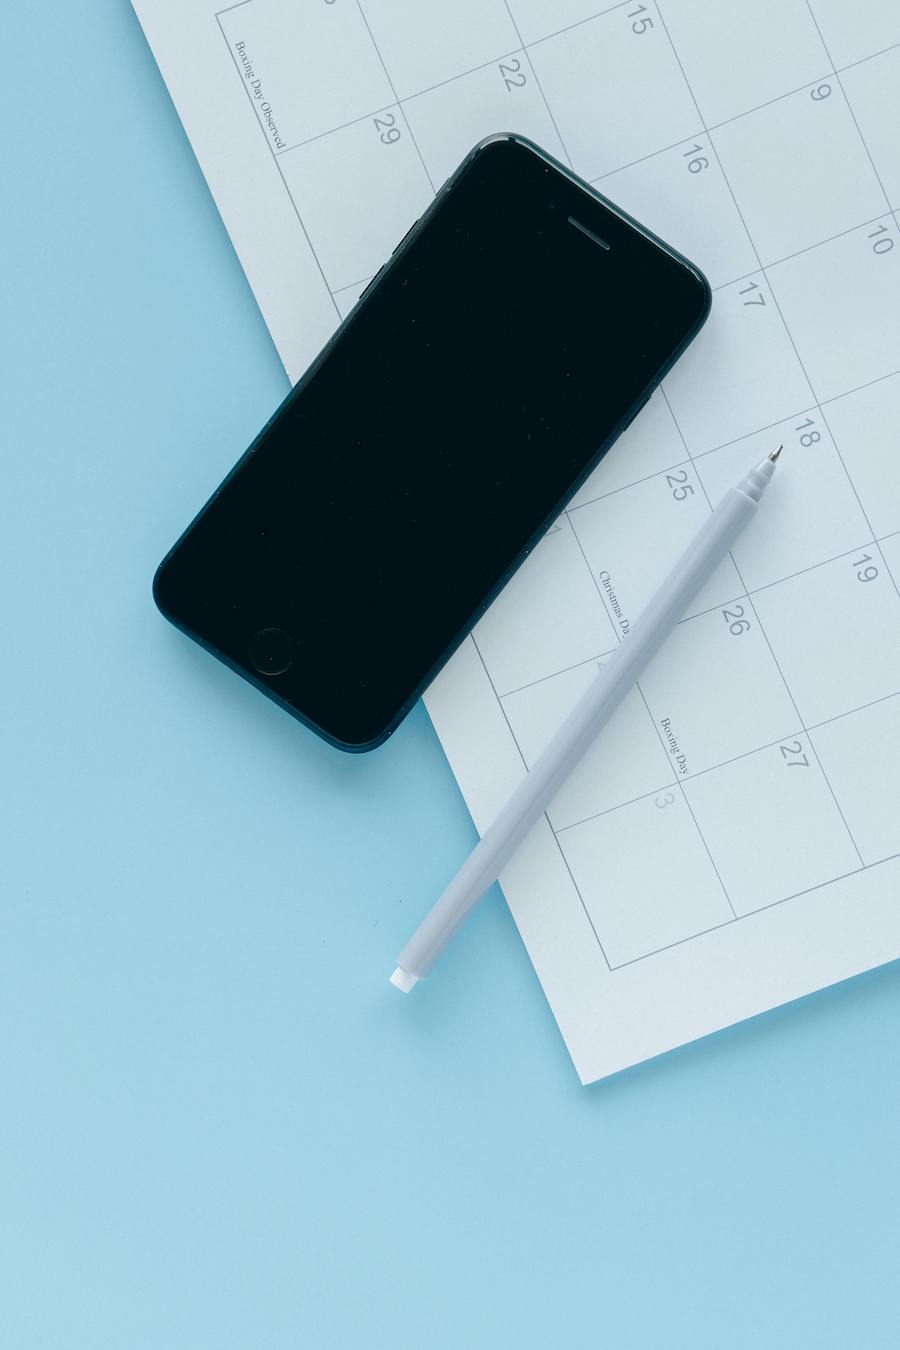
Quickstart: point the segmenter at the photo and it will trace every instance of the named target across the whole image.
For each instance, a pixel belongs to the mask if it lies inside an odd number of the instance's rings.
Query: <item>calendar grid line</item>
[[[359,116],[334,126],[273,152],[276,157],[286,156],[292,152],[299,149],[378,116],[400,105],[396,99],[387,104],[370,110]]]
[[[573,523],[569,520],[570,528],[589,575],[599,596],[620,645],[624,636],[615,621],[615,617],[610,611],[607,598],[594,573]],[[681,783],[676,783],[685,805],[693,821],[695,828],[712,867],[718,879],[721,890],[729,906],[734,914],[734,906],[710,851],[708,844],[693,810],[685,794]],[[635,687],[641,699],[643,706],[650,721],[655,735],[662,745],[663,752],[668,754],[667,748],[662,740],[661,733],[645,696],[640,680],[635,680]],[[565,856],[564,851],[559,847],[571,876],[571,869]],[[573,884],[575,884],[574,876],[572,876]],[[585,904],[582,896],[582,904]]]
[[[693,463],[689,457],[688,459],[680,459],[660,469],[636,479],[631,480],[605,492],[600,492],[595,496],[576,503],[566,508],[571,513],[577,512],[599,501],[612,497],[629,489]]]
[[[684,803],[691,818],[704,850],[716,876],[723,895],[735,919],[737,915],[734,905],[693,808],[685,791],[683,779],[678,779],[677,785]],[[634,683],[653,725],[654,730],[664,752],[668,753],[663,736],[639,680]]]
[[[530,49],[565,32],[565,28],[529,43],[522,41],[518,27],[513,19],[513,25],[520,39],[521,46],[498,53],[489,60],[466,68],[446,78],[402,96],[398,94],[387,104],[371,108],[358,116],[292,143],[281,150],[271,150],[275,157],[286,155],[335,133],[357,125],[396,107],[405,112],[404,105],[422,97],[436,90],[496,65],[520,52],[526,56],[536,85],[542,97],[552,124],[566,153],[570,166],[574,167],[550,105],[530,57]],[[893,44],[881,51],[844,66],[825,73],[821,80],[809,81],[719,122],[701,125],[694,134],[657,148],[647,154],[621,164],[588,180],[594,186],[607,179],[667,153],[687,143],[704,137],[708,139],[711,133],[753,115],[763,109],[801,93],[832,75],[838,77],[842,72],[863,64],[900,46],[900,44]],[[570,26],[575,27],[592,21],[624,6],[632,0],[624,0],[624,4],[619,4]],[[879,216],[870,221],[862,222],[841,233],[850,233],[855,229],[878,220]],[[839,237],[839,233],[807,247],[813,248]],[[765,265],[773,266],[799,254],[791,254]],[[753,274],[753,272],[734,278],[734,282],[722,283],[726,286]],[[888,203],[886,214],[896,215],[896,209]],[[241,0],[240,4],[231,8],[239,8],[256,0]],[[230,11],[224,10],[217,13],[226,13]],[[799,249],[798,253],[808,251]]]
[[[674,786],[676,782],[690,783],[732,765],[784,744],[803,735],[809,736],[809,732],[821,729],[871,708],[900,697],[900,692],[894,692],[841,712],[833,716],[811,724],[807,727],[793,726],[783,734],[700,769],[688,771],[678,780],[654,788],[590,814],[559,828],[557,832],[562,833],[600,818],[643,800],[647,800]]]
[[[761,593],[780,586],[798,577],[818,570],[843,559],[851,557],[862,549],[877,545],[900,534],[900,529],[874,539],[867,538],[852,548],[829,556],[805,567],[797,569],[757,586],[743,589],[725,600],[701,610],[693,611],[679,620],[678,626],[684,625],[713,613],[718,612],[741,599],[751,599]],[[586,659],[553,671],[546,675],[517,686],[497,695],[500,700],[509,698],[528,689],[533,688],[559,676],[588,665],[594,664],[609,656],[615,647],[598,653]],[[628,490],[628,488],[650,481],[654,478],[663,478],[666,473],[692,462],[681,460],[676,464],[616,489],[575,507],[567,508],[566,513],[577,511],[592,503]],[[573,526],[573,532],[600,598],[604,600],[602,589],[598,586],[577,534]],[[614,626],[614,619],[604,601],[604,609]],[[825,722],[810,724],[811,730],[834,719],[826,719]],[[848,711],[855,712],[861,709],[856,707]],[[884,698],[891,698],[895,695],[888,695]],[[739,577],[739,569],[735,566]],[[874,702],[884,701],[880,699]]]
[[[495,699],[502,712],[511,737],[522,763],[523,768],[528,772],[528,766],[525,756],[504,708],[501,696],[498,694],[494,680],[480,647],[474,630],[470,635],[474,647],[489,683]]]
[[[217,14],[216,22],[231,58],[232,64],[250,102],[252,115],[266,144],[278,172],[292,208],[326,289],[339,319],[340,313],[328,284],[324,269],[301,214],[288,185],[278,159],[270,144],[263,127],[253,107],[250,91],[240,73],[230,41]]]
[[[606,7],[589,16],[573,22],[531,41],[525,46],[532,47],[540,45],[576,28],[581,27],[619,9],[625,8],[633,0],[618,0],[618,3]]]
[[[793,692],[772,644],[770,638],[744,580],[741,570],[732,550],[729,550],[729,556],[743,590],[743,594],[753,614],[767,648],[800,724],[806,734],[808,743],[816,760],[821,774],[843,823],[848,836],[862,864],[863,860],[842,808],[836,796],[828,775],[825,770],[799,708]],[[664,389],[663,394],[677,431],[686,449],[690,453],[689,447]],[[701,475],[695,471],[711,513],[714,508]]]
[[[816,17],[809,0],[806,0],[806,6],[817,31],[850,114],[857,133],[884,198],[888,210],[897,224],[897,213],[894,209],[865,137],[860,126],[855,110],[842,81],[841,74],[837,69]]]
[[[597,664],[610,656],[616,648],[611,648],[583,660],[575,662],[570,665],[560,668],[546,675],[506,691],[498,696],[501,700],[510,698],[529,689],[533,688],[549,680],[585,667]]]
[[[588,180],[593,186],[601,183],[607,179],[668,153],[691,141],[697,140],[706,134],[702,126],[695,135],[680,139],[650,152],[633,160],[617,166],[616,167]]]
[[[883,374],[870,380],[822,400],[818,407],[827,406],[875,385],[900,376],[900,368]]]
[[[895,225],[900,224],[897,213],[892,207],[890,198],[879,173],[870,149],[861,129],[854,109],[832,58],[809,0],[806,0],[806,5],[833,70],[861,143]],[[851,476],[848,471],[838,443],[824,410],[820,406],[820,412],[834,444],[839,458],[872,534],[872,542],[876,548],[897,595],[900,600],[900,586],[876,539],[876,532],[872,526]]]
[[[401,102],[392,76],[385,61],[368,20],[361,0],[355,0],[356,5],[367,31],[372,44],[403,118],[413,146],[415,149],[433,193],[437,192],[435,185]]]
[[[775,287],[762,261],[757,247],[718,153],[713,137],[710,134],[710,144],[751,246],[760,266],[760,272],[767,280],[777,312],[801,370],[813,396],[814,404],[829,432],[848,481],[874,539],[875,534],[864,508],[855,485],[847,469],[824,413],[821,402],[797,347],[795,339],[784,317]],[[698,112],[702,116],[700,109],[664,20],[660,4],[657,0],[657,7],[662,23]]]
[[[220,16],[242,7],[251,2],[251,0],[237,0],[237,2],[220,10],[216,11],[214,17],[218,20]]]
[[[670,791],[679,785],[678,779],[673,778],[672,780],[656,786],[645,792],[640,793],[633,797],[614,804],[564,825],[557,827],[556,832],[560,835],[625,808],[658,796],[664,792]],[[751,754],[758,752],[754,750],[746,753]]]
[[[352,290],[363,287],[371,281],[374,273],[359,280],[340,287],[336,288],[331,291],[332,296],[337,296],[348,290]]]
[[[587,17],[553,31],[529,42],[525,42],[507,0],[503,0],[513,28],[519,38],[520,46],[510,51],[505,51],[496,55],[489,60],[464,69],[447,78],[417,89],[413,92],[401,97],[397,91],[362,7],[361,0],[356,0],[357,6],[394,95],[393,102],[369,110],[358,117],[331,127],[314,135],[293,143],[281,150],[274,150],[270,145],[270,152],[277,158],[338,131],[343,130],[396,107],[402,112],[412,142],[419,153],[423,168],[428,176],[433,191],[435,188],[405,113],[404,104],[465,77],[496,64],[521,51],[529,61],[529,66],[550,118],[570,165],[572,161],[560,131],[554,114],[530,57],[530,49],[549,41],[574,28],[583,26],[627,6],[632,0],[622,0],[618,3],[607,7]],[[706,123],[694,97],[694,103],[701,120],[701,129],[693,136],[686,137],[619,166],[590,180],[594,184],[601,182],[607,178],[667,152],[700,136],[709,137],[712,132],[754,114],[764,108],[794,96],[833,75],[837,80],[855,122],[856,118],[840,78],[841,73],[875,59],[898,47],[900,43],[890,45],[855,61],[842,66],[836,66],[823,39],[822,44],[831,67],[830,72],[825,72],[821,80],[813,79],[731,116],[714,123]],[[681,69],[686,84],[693,98],[693,94],[661,11],[658,4],[657,9],[664,30]],[[240,0],[237,4],[216,11],[215,18],[254,2],[252,0]],[[896,219],[896,212],[886,192],[887,212]],[[230,42],[222,30],[230,49]],[[826,243],[831,241],[827,239],[818,242]],[[776,263],[770,263],[766,266],[774,266]],[[860,131],[860,139],[865,143]],[[776,261],[786,261],[785,257]],[[873,162],[873,169],[878,176]],[[873,222],[861,222],[860,229],[862,224]],[[744,279],[740,277],[734,280]],[[797,255],[786,255],[792,257]]]
[[[793,335],[784,317],[773,283],[762,262],[756,242],[753,237],[718,152],[714,137],[710,133],[709,140],[724,181],[733,201],[761,270],[767,281],[783,327],[805,379],[812,393],[821,417],[828,430],[845,473],[874,540],[875,533],[862,505],[857,489],[850,476],[820,404],[807,368],[801,357]],[[747,592],[747,599],[788,697],[803,728],[819,769],[853,846],[862,864],[862,857],[856,840],[848,824],[845,813],[836,795],[829,776],[825,770],[800,710],[792,689],[753,599]],[[659,0],[656,9],[698,113],[702,117],[702,113],[665,20]],[[743,578],[732,553],[732,561],[743,586]]]
[[[740,923],[760,914],[808,894],[812,894],[833,884],[891,861],[900,855],[895,854],[880,860],[876,863],[863,865],[843,872],[824,881],[797,891],[773,901],[757,906],[730,919],[689,935],[617,964],[611,968],[611,973],[618,971],[710,934],[735,923]]]
[[[841,74],[880,57],[900,48],[900,42],[889,44],[889,45],[852,62],[845,63],[838,67],[834,66],[836,74]],[[830,59],[830,54],[826,45],[823,39],[823,44]]]
[[[471,636],[472,642],[501,712],[526,774],[528,773],[528,763],[501,699],[497,692],[493,678],[473,632]],[[555,841],[578,898],[608,969],[611,968],[604,946],[594,924],[580,888],[577,883],[555,833],[547,811],[544,811],[543,816]]]
[[[823,247],[885,219],[886,215],[893,217],[893,213],[889,210],[867,220],[859,222],[847,228],[795,251],[768,262],[742,275],[711,288],[715,291],[723,290],[762,273],[763,267],[771,269]]]
[[[613,971],[613,967],[585,900],[582,891],[577,882],[560,840],[549,819],[546,811],[543,817],[546,821],[564,867],[579,899],[583,911],[596,941],[598,947],[609,972]]]
[[[574,168],[572,157],[565,142],[549,101],[547,98],[536,69],[527,48],[523,46],[522,51],[527,61],[536,85],[560,144],[565,158],[570,167]]]

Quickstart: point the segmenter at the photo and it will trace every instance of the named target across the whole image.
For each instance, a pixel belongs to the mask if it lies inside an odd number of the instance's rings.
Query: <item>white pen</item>
[[[592,683],[398,956],[391,983],[405,993],[429,972],[470,911],[491,886],[664,641],[754,514],[782,449],[781,444],[727,492]]]

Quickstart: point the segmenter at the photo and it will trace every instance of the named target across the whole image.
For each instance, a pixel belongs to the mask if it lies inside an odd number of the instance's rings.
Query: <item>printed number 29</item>
[[[396,124],[395,114],[389,112],[373,118],[374,125],[379,134],[383,144],[394,144],[400,139],[401,133],[400,129]]]

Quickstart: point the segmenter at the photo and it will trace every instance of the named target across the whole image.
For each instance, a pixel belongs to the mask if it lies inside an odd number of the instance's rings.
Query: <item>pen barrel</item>
[[[531,768],[396,960],[401,969],[419,978],[427,974],[475,904],[496,879],[602,729],[725,555],[758,504],[741,488],[728,491],[598,675]]]

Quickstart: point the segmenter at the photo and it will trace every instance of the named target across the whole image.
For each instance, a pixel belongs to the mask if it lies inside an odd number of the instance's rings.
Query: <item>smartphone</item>
[[[346,750],[365,751],[385,741],[703,324],[710,305],[710,288],[699,270],[526,138],[500,133],[477,144],[403,239],[319,356],[161,564],[154,580],[155,601],[168,619],[331,743]]]

